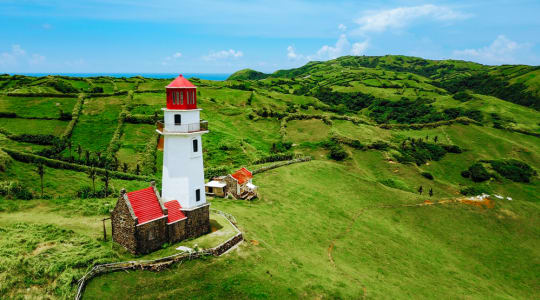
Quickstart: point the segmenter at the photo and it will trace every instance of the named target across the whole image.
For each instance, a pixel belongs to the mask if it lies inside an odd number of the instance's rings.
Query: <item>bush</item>
[[[421,172],[421,175],[426,178],[430,180],[433,180],[434,178],[432,174],[428,172]]]
[[[0,117],[3,118],[16,118],[17,116],[17,114],[12,112],[0,112]]]
[[[23,186],[20,182],[16,181],[2,181],[4,182],[0,182],[0,195],[6,196],[7,198],[28,200],[33,198],[31,193],[26,186]]]
[[[464,102],[468,101],[472,98],[471,97],[468,93],[461,91],[462,92],[457,92],[457,93],[453,95],[453,98],[459,101]]]
[[[7,153],[0,149],[0,172],[4,172],[8,169],[12,162],[12,158]]]
[[[449,153],[456,153],[458,154],[463,152],[463,151],[459,146],[455,145],[440,145]]]
[[[61,140],[57,137],[53,135],[47,134],[20,134],[18,135],[11,135],[9,138],[16,141],[23,142],[31,143],[41,145],[52,145],[59,144]]]
[[[487,189],[484,187],[480,187],[470,186],[472,187],[467,187],[461,190],[460,191],[461,194],[467,196],[472,196],[479,195],[483,193],[489,193],[488,189]]]
[[[210,179],[215,177],[227,175],[228,173],[228,168],[224,166],[220,166],[220,167],[207,168],[204,170],[205,178],[206,178]]]
[[[518,182],[523,182],[527,183],[530,182],[531,177],[536,175],[538,173],[527,164],[523,162],[513,159],[507,160],[500,160],[490,161],[491,165],[495,171],[504,177],[513,181]]]
[[[469,170],[465,170],[461,172],[461,176],[465,178],[470,178],[471,174]]]
[[[330,150],[329,157],[337,161],[341,161],[345,159],[348,155],[347,153],[341,144],[334,144],[329,147]]]
[[[480,163],[476,163],[471,166],[470,166],[468,170],[470,173],[470,178],[475,182],[482,182],[487,180],[491,178],[491,176],[485,167]]]

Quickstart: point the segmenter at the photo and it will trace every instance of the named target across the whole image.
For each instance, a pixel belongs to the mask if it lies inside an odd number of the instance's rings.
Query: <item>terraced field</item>
[[[118,298],[139,298],[236,298],[538,298],[540,264],[539,217],[540,114],[535,102],[539,90],[536,67],[522,66],[491,67],[460,61],[431,61],[402,56],[344,57],[326,62],[312,62],[303,67],[266,74],[243,70],[226,81],[191,80],[198,88],[198,104],[203,118],[209,121],[210,133],[203,136],[203,152],[206,171],[218,169],[233,170],[242,166],[259,168],[293,155],[310,155],[313,160],[273,169],[256,175],[253,182],[260,187],[260,198],[248,202],[229,199],[210,199],[212,207],[235,215],[246,240],[237,249],[221,257],[185,262],[162,272],[133,271],[112,273],[92,279],[83,296],[89,299]],[[142,78],[112,78],[28,77],[0,75],[0,225],[0,294],[10,297],[73,298],[76,281],[95,263],[158,257],[175,253],[176,244],[145,257],[132,256],[102,237],[102,219],[107,217],[121,188],[132,190],[147,187],[151,179],[160,180],[163,153],[156,149],[154,117],[160,118],[165,104],[164,87],[170,80]],[[220,232],[185,244],[206,247],[231,234],[225,223],[215,216]],[[464,77],[472,83],[483,81],[486,77],[507,87],[487,90],[478,85],[462,86]],[[111,171],[106,194],[103,172],[92,180],[87,170],[93,166]],[[63,81],[76,91],[67,96],[52,88],[51,81]],[[491,195],[488,205],[477,205],[466,198],[485,192]],[[44,162],[43,197],[36,162]]]

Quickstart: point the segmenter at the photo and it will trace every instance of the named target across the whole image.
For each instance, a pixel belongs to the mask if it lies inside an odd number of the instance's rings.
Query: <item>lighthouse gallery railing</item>
[[[181,133],[188,133],[202,131],[207,131],[208,129],[208,122],[206,121],[202,121],[198,123],[185,124],[165,123],[160,121],[156,122],[157,130],[162,132]]]

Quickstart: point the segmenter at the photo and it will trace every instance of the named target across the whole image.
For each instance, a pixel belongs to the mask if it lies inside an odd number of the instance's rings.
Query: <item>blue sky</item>
[[[402,54],[434,59],[462,59],[488,64],[521,64],[540,65],[540,1],[503,1],[499,0],[483,1],[305,1],[294,0],[178,1],[88,0],[44,1],[0,0],[0,73],[47,72],[97,73],[104,72],[155,73],[231,73],[245,67],[267,72],[300,66],[311,60],[326,60],[345,55],[371,55]]]

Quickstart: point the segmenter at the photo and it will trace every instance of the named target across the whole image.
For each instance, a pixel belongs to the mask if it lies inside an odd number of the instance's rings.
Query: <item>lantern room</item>
[[[184,77],[180,74],[178,77],[173,80],[170,84],[166,86],[167,106],[168,109],[186,110],[191,109],[196,109],[197,97],[196,87]]]

